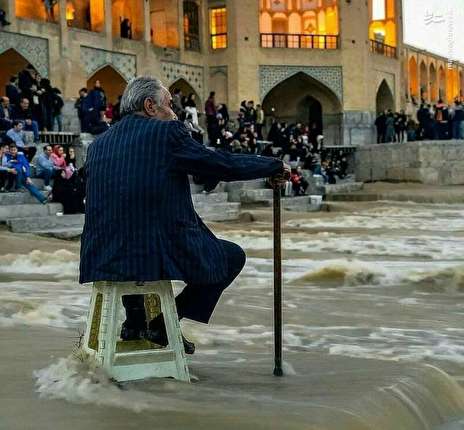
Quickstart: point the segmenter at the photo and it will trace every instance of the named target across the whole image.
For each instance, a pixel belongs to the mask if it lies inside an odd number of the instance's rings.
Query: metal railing
[[[370,44],[371,52],[386,56],[387,57],[393,58],[397,58],[397,48],[393,46],[391,46],[379,41],[371,39]]]
[[[199,51],[200,51],[200,45],[199,34],[185,33],[184,36],[184,47],[186,50]]]
[[[40,142],[52,145],[58,144],[61,145],[70,145],[75,143],[79,138],[79,134],[71,132],[40,132]]]
[[[214,49],[220,49],[227,48],[227,42],[228,44],[227,36],[227,32],[225,33],[221,33],[211,34],[210,38],[211,42],[211,48]]]
[[[270,33],[261,33],[260,36],[261,47],[268,48],[282,48],[305,49],[314,49],[331,50],[338,49],[338,45],[339,35],[325,35],[303,34]]]

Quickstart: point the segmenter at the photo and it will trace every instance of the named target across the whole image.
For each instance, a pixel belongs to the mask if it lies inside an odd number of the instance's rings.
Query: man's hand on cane
[[[277,186],[281,187],[285,185],[288,180],[290,179],[291,169],[289,165],[284,162],[283,163],[283,167],[282,172],[277,174],[271,178],[270,179],[269,181],[273,188]]]

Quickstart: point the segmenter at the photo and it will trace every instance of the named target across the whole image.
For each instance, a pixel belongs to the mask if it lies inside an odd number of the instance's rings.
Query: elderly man
[[[10,105],[10,101],[8,97],[1,97],[0,100],[0,130],[7,130],[11,128],[12,127],[13,119],[13,110],[11,106]]]
[[[195,212],[192,202],[188,174],[201,176],[210,190],[220,181],[248,180],[264,177],[276,177],[280,183],[289,173],[289,168],[279,159],[246,155],[235,155],[221,151],[211,151],[193,139],[182,122],[177,121],[171,106],[171,95],[159,80],[148,77],[139,77],[129,82],[121,101],[122,120],[95,140],[89,148],[86,165],[87,187],[85,223],[81,247],[80,282],[107,281],[138,281],[183,280],[187,285],[175,300],[179,317],[207,323],[222,293],[235,279],[245,264],[245,253],[238,245],[215,237]],[[151,321],[146,321],[143,296],[124,296],[123,303],[127,314],[121,333],[122,340],[133,340],[143,337],[162,346],[168,344],[162,315]],[[194,345],[184,339],[186,353],[193,353]]]

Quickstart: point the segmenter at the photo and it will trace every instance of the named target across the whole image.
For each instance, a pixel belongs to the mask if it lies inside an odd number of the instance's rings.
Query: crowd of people
[[[406,114],[404,110],[397,112],[390,110],[380,113],[375,120],[375,124],[377,132],[377,143],[403,143],[407,141],[428,140],[464,139],[464,105],[462,101],[458,99],[451,105],[447,105],[440,99],[437,103],[433,105],[422,102],[417,110],[415,117]]]
[[[320,127],[315,121],[311,126],[300,123],[287,124],[273,119],[268,131],[265,136],[265,114],[261,105],[251,100],[241,102],[236,121],[231,120],[227,107],[224,103],[215,103],[215,93],[211,92],[205,104],[205,112],[209,144],[214,147],[235,153],[260,154],[266,156],[281,158],[292,166],[292,177],[293,193],[297,195],[305,193],[308,187],[308,181],[304,178],[303,171],[307,171],[314,175],[321,175],[326,183],[334,184],[339,179],[347,177],[348,161],[342,152],[334,154],[324,149],[322,132]]]
[[[48,79],[42,79],[33,66],[29,65],[16,76],[12,76],[0,103],[0,130],[2,139],[0,173],[0,191],[5,192],[24,188],[43,204],[51,200],[63,203],[65,213],[83,212],[84,188],[84,177],[82,169],[78,169],[73,148],[69,148],[65,152],[62,146],[45,145],[38,155],[36,143],[40,141],[39,131],[62,130],[62,115],[63,101],[58,88],[52,87]],[[201,127],[201,115],[194,92],[185,95],[177,87],[172,94],[172,106],[179,120],[183,121],[195,139],[212,147],[235,153],[260,154],[280,158],[292,165],[291,185],[294,195],[304,194],[308,188],[307,172],[314,175],[320,175],[326,183],[336,183],[337,179],[346,177],[348,165],[346,158],[342,153],[334,155],[324,150],[322,133],[317,125],[306,126],[301,123],[289,124],[273,120],[265,134],[265,117],[262,106],[251,101],[242,101],[236,118],[231,118],[226,103],[216,103],[215,93],[211,92],[204,106],[206,130]],[[96,80],[93,89],[82,88],[74,104],[82,131],[98,135],[120,120],[120,96],[116,104],[109,103],[100,81]],[[36,177],[43,179],[45,187],[40,191],[31,180],[34,171]],[[31,139],[24,131],[30,131]]]
[[[41,154],[36,157],[35,162],[32,166],[24,153],[15,143],[2,143],[0,147],[0,192],[17,192],[25,189],[42,204],[46,204],[51,201],[63,204],[65,214],[84,213],[85,185],[84,170],[78,168],[74,148],[70,147],[65,151],[62,145],[45,145]],[[33,184],[32,176],[43,179],[44,184],[43,191]],[[53,187],[50,185],[53,179]],[[35,169],[35,175],[32,174]]]
[[[105,131],[113,124],[120,120],[120,102],[121,96],[119,96],[117,104],[108,103],[106,94],[101,84],[100,80],[96,79],[94,86],[90,91],[86,88],[80,89],[79,94],[74,106],[77,112],[80,123],[81,132],[90,133],[96,135],[100,134]]]
[[[10,192],[26,190],[42,204],[46,204],[50,201],[63,203],[65,213],[83,212],[83,181],[82,172],[77,169],[75,153],[73,148],[69,148],[65,154],[63,147],[58,145],[53,148],[49,145],[44,146],[43,153],[37,155],[40,139],[40,131],[63,131],[62,110],[64,103],[59,89],[52,86],[50,80],[41,77],[30,63],[26,68],[10,78],[5,88],[5,95],[0,98],[0,192]],[[42,190],[38,189],[31,180],[33,176],[44,179],[44,186]],[[53,178],[53,190],[50,185]]]
[[[11,77],[5,89],[5,96],[1,98],[0,121],[0,131],[6,131],[12,128],[12,122],[16,120],[21,121],[24,129],[33,132],[35,141],[39,141],[39,131],[63,131],[62,114],[62,109],[64,104],[60,89],[52,86],[50,80],[42,77],[30,63],[27,67],[16,75]]]

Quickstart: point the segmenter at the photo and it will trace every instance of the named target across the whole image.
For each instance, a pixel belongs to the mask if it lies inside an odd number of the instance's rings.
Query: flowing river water
[[[172,428],[274,428],[410,430],[464,429],[464,205],[430,205],[383,202],[375,204],[358,204],[345,212],[311,214],[285,213],[283,242],[284,298],[284,348],[286,377],[279,383],[272,379],[272,286],[273,272],[270,210],[257,211],[255,222],[216,223],[213,227],[218,236],[237,242],[247,251],[248,259],[244,271],[224,296],[209,326],[183,322],[184,333],[197,343],[197,352],[191,360],[191,371],[200,381],[189,386],[169,381],[133,383],[118,388],[90,365],[80,363],[73,355],[50,358],[47,366],[34,367],[34,375],[25,375],[33,381],[36,396],[51,402],[58,398],[69,404],[99,404],[110,423],[115,411],[124,409],[135,415],[155,410],[162,414]],[[39,246],[42,239],[37,239],[37,251],[16,254],[1,248],[0,269],[0,330],[64,330],[73,333],[84,326],[89,299],[89,288],[77,284],[78,244],[56,241],[56,250]],[[94,429],[119,428],[114,421],[113,427],[93,425]],[[176,414],[184,416],[185,421],[171,421]],[[201,425],[196,421],[203,413],[205,418]]]

